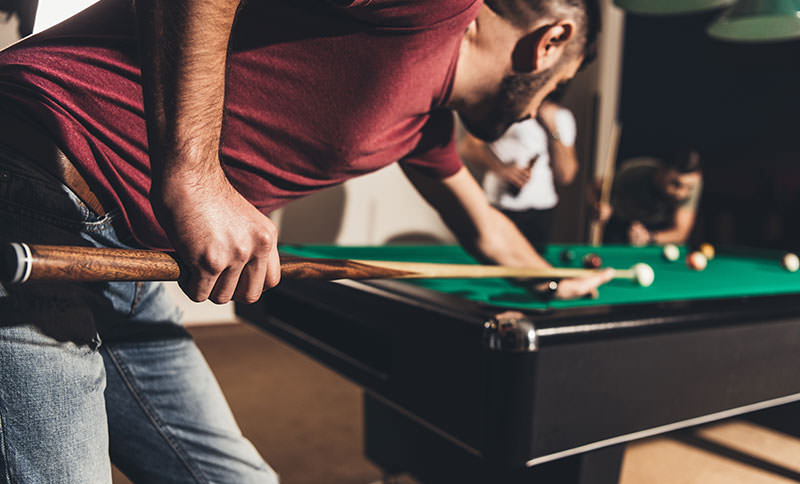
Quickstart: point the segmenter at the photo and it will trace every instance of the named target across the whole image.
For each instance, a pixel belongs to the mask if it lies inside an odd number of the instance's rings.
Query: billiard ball
[[[600,268],[602,265],[602,260],[599,255],[593,253],[589,253],[583,257],[582,262],[583,267],[593,269]]]
[[[715,249],[713,245],[709,243],[702,243],[697,249],[705,256],[708,261],[714,259],[715,255]]]
[[[561,252],[560,257],[561,261],[567,263],[573,261],[576,257],[575,252],[569,249],[565,249]]]
[[[665,244],[662,250],[662,254],[665,259],[672,262],[677,260],[680,256],[680,250],[677,245],[673,244]]]
[[[645,263],[636,263],[631,269],[633,273],[633,280],[642,287],[649,287],[654,281],[655,274],[651,266]]]
[[[701,252],[697,251],[692,251],[686,258],[686,263],[689,268],[693,270],[700,271],[704,270],[707,265],[707,259],[705,255]]]
[[[789,252],[783,255],[782,261],[782,265],[787,271],[792,272],[796,272],[800,267],[800,258],[794,253]]]

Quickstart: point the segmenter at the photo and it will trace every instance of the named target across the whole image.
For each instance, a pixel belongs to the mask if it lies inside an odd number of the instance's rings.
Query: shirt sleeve
[[[555,119],[556,127],[558,131],[558,135],[562,144],[569,147],[573,146],[575,142],[577,134],[576,122],[574,116],[571,111],[565,108],[559,108],[555,114]]]
[[[444,179],[456,173],[464,166],[457,152],[455,141],[455,126],[452,111],[441,109],[433,112],[422,130],[422,136],[416,148],[400,161],[401,165],[414,167],[425,175],[433,178]]]

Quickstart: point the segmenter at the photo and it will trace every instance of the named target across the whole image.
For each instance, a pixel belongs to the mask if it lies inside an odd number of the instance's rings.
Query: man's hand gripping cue
[[[278,284],[280,273],[275,226],[233,188],[225,176],[219,156],[224,105],[226,67],[229,41],[240,0],[137,0],[135,4],[139,31],[139,56],[142,60],[142,81],[152,174],[151,201],[155,214],[181,259],[189,268],[189,275],[180,285],[195,302],[210,299],[218,304],[234,299],[252,302],[258,298],[263,290]]]
[[[245,302],[255,302],[264,290],[277,285],[280,279],[280,264],[277,248],[277,231],[274,224],[238,193],[220,170],[211,177],[194,181],[191,174],[172,176],[160,194],[153,196],[153,205],[161,225],[166,231],[182,262],[190,268],[188,277],[180,281],[180,286],[191,299],[198,301],[209,299],[216,303],[224,303],[233,299]]]

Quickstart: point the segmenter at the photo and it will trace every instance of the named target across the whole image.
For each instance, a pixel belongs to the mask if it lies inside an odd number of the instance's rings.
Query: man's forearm
[[[551,140],[549,144],[549,150],[551,157],[551,162],[554,178],[558,185],[568,185],[573,182],[578,170],[579,166],[574,146],[567,146],[557,140]]]
[[[220,169],[218,157],[224,102],[226,66],[229,38],[240,0],[136,0],[136,11],[139,28],[141,68],[153,183],[159,185],[176,172],[184,175],[191,173],[200,180]]]
[[[152,180],[150,201],[157,220],[166,233],[178,257],[188,268],[180,283],[183,290],[194,301],[211,300],[216,303],[224,303],[233,299],[249,302],[257,300],[263,290],[273,287],[281,280],[276,228],[273,223],[237,191],[226,178],[219,159],[228,49],[233,23],[241,0],[136,0],[145,113],[147,124]]]
[[[651,232],[651,242],[658,245],[669,244],[667,243],[682,244],[688,240],[689,233],[687,231],[677,228]]]
[[[669,229],[651,232],[651,242],[658,244],[674,243],[681,244],[687,241],[694,225],[695,217],[695,211],[692,209],[679,209],[675,214],[673,226]]]
[[[550,265],[539,255],[512,221],[498,210],[491,207],[487,212],[484,223],[482,223],[475,238],[471,240],[459,240],[465,246],[473,245],[475,250],[482,259],[495,264],[516,267],[549,267]]]
[[[510,219],[488,203],[481,189],[466,169],[462,168],[459,172],[443,180],[433,179],[424,175],[414,168],[405,166],[404,171],[419,192],[439,213],[444,221],[457,237],[464,248],[481,260],[496,264],[517,267],[549,267],[548,263],[539,255]],[[570,299],[588,294],[596,294],[597,286],[606,282],[613,276],[613,271],[607,270],[586,278],[561,280],[554,297]]]
[[[459,150],[462,157],[480,165],[485,169],[496,172],[501,171],[505,165],[488,147],[483,141],[477,139],[466,133],[465,133]]]
[[[447,179],[439,180],[427,176],[412,167],[404,166],[403,170],[413,185],[431,206],[435,208],[445,223],[456,236],[463,247],[479,259],[490,263],[521,267],[541,267],[549,265],[536,252],[510,219],[489,204],[482,190],[470,173],[464,168]]]

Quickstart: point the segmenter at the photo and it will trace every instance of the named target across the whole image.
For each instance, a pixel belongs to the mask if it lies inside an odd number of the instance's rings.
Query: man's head
[[[497,138],[513,123],[535,115],[539,105],[550,92],[573,77],[585,60],[593,57],[594,46],[599,26],[598,0],[485,0],[484,6],[464,36],[454,90],[455,99],[453,104],[466,128],[477,137],[489,141]]]
[[[662,195],[672,203],[681,204],[688,200],[702,180],[702,168],[699,154],[693,149],[683,148],[664,158],[661,168],[655,172],[655,183]]]

